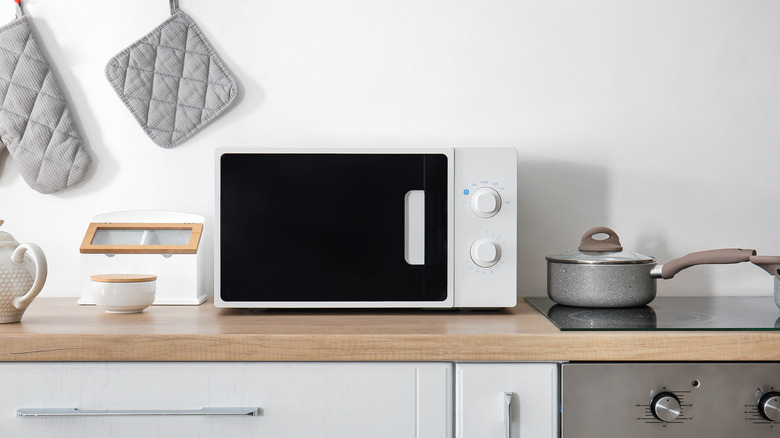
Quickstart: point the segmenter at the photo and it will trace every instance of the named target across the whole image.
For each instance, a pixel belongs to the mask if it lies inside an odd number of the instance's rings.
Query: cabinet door
[[[451,437],[452,365],[447,363],[75,363],[1,363],[0,368],[0,435],[40,437],[282,437]],[[82,413],[93,411],[121,411],[125,414],[146,411],[143,415],[93,416],[16,416],[19,408],[31,413],[46,408],[76,408]],[[238,407],[259,408],[258,415],[181,415],[182,410],[197,410],[203,407],[231,408]],[[178,415],[158,415],[168,411],[178,411]]]
[[[457,363],[456,368],[456,437],[461,438],[495,438],[558,437],[558,364],[522,363]]]

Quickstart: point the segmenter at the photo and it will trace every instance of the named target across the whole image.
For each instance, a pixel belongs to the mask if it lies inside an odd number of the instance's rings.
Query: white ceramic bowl
[[[142,274],[105,274],[105,275],[92,275],[92,293],[95,304],[109,313],[140,313],[154,302],[156,287],[156,275]]]

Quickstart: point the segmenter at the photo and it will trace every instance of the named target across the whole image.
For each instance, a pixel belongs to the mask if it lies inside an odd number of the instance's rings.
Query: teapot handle
[[[36,266],[36,272],[34,281],[30,290],[24,295],[15,299],[13,304],[17,309],[22,310],[26,309],[42,289],[47,276],[47,262],[44,254],[40,247],[32,243],[25,243],[19,245],[12,254],[11,259],[14,263],[23,263],[25,252],[29,252]]]

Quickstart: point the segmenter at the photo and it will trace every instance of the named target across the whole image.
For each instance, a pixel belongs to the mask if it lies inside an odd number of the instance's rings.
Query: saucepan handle
[[[775,303],[779,309],[780,307],[780,256],[753,256],[749,259],[752,263],[768,272],[768,273],[774,277],[774,297]]]
[[[750,257],[750,261],[754,264],[760,267],[766,271],[780,280],[780,256],[759,256],[755,255]]]
[[[707,264],[730,264],[750,261],[751,257],[756,255],[756,251],[752,249],[722,249],[710,250],[692,253],[666,263],[660,267],[660,271],[651,272],[651,276],[667,279],[673,278],[676,274],[682,270],[692,266]]]

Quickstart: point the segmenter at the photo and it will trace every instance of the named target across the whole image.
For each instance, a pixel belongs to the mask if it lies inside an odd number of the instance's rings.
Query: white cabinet
[[[12,437],[221,437],[339,437],[452,437],[452,363],[0,363],[0,435]],[[17,409],[24,408],[30,412],[51,408],[77,408],[81,410],[149,410],[158,411],[195,410],[204,407],[259,407],[259,416],[235,415],[133,415],[109,416],[17,417]]]
[[[456,389],[455,402],[456,438],[541,438],[558,436],[558,365],[553,363],[456,363],[455,368],[455,385]]]
[[[158,362],[129,363],[16,362],[0,364],[0,437],[166,437],[231,437],[320,438],[335,437],[450,438],[506,438],[507,420],[511,419],[511,438],[532,438],[556,437],[558,432],[558,365],[553,363],[360,363],[353,362],[305,363]],[[208,411],[184,416],[202,408],[245,408],[249,411],[256,410],[259,415],[208,415]],[[57,413],[51,409],[77,409],[80,414],[98,411],[102,414],[122,413],[126,415],[110,415],[16,416],[19,409],[26,413]],[[512,402],[508,413],[506,401]]]

